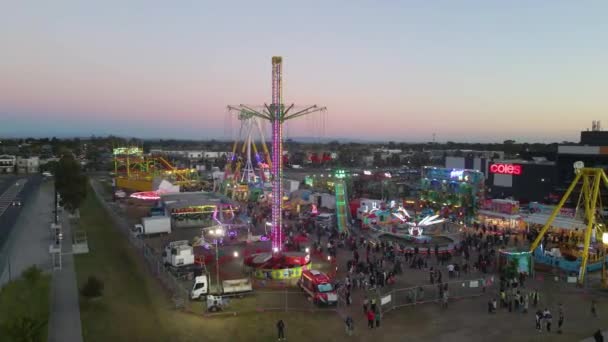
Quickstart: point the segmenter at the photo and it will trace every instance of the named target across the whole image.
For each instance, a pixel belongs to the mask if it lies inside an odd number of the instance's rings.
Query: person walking
[[[598,318],[598,316],[596,306],[596,300],[594,299],[592,299],[591,306],[591,313],[594,318]]]
[[[543,315],[543,319],[544,317],[547,332],[551,332],[552,319],[552,315],[548,309],[545,309],[545,311]]]
[[[382,316],[381,311],[379,308],[375,313],[375,318],[376,328],[379,328]]]
[[[279,320],[277,323],[278,341],[286,340],[284,331],[285,327],[285,322],[284,324],[283,320]]]
[[[604,340],[602,332],[599,328],[593,335],[595,342],[604,342]]]
[[[375,318],[374,312],[372,310],[368,310],[367,312],[368,326],[371,330],[372,328],[373,330]]]
[[[558,310],[558,334],[562,334],[562,327],[564,320],[564,315],[563,306],[560,302]]]
[[[537,289],[535,289],[532,293],[533,306],[536,308],[538,305],[540,299],[540,295]]]
[[[364,314],[367,314],[368,310],[368,307],[369,301],[367,296],[365,296],[363,302],[363,310]]]
[[[352,336],[352,335],[354,328],[354,324],[353,320],[351,316],[347,316],[345,320],[345,325],[346,325],[345,329],[348,336]]]
[[[541,320],[543,316],[543,314],[541,310],[540,309],[536,311],[535,318],[535,327],[538,332],[542,332],[541,324]]]
[[[350,306],[352,302],[352,298],[350,289],[347,289],[345,298],[347,306]]]

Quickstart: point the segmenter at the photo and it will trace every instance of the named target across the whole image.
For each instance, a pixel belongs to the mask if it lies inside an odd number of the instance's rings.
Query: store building
[[[500,151],[486,151],[464,150],[453,151],[449,150],[445,152],[445,167],[449,169],[467,169],[481,171],[487,179],[489,163],[496,159],[504,159],[504,152]],[[457,151],[459,155],[455,155]]]
[[[591,130],[581,131],[580,145],[559,145],[556,161],[556,180],[555,193],[563,194],[574,179],[575,175],[573,166],[575,162],[582,161],[585,167],[608,169],[608,131],[601,130],[599,121],[594,121]],[[580,193],[580,187],[576,187],[571,197],[575,201],[578,197]],[[602,191],[602,203],[608,203],[608,195]],[[568,205],[575,205],[571,199]]]
[[[39,157],[35,156],[36,157],[27,157],[29,158],[22,157],[18,157],[16,163],[17,161],[17,172],[20,174],[30,174],[39,173],[40,161]]]
[[[573,164],[578,161],[582,161],[586,167],[600,167],[608,170],[608,143],[604,146],[597,146],[565,145],[558,146],[557,167],[557,180],[559,187],[565,190],[575,177]]]
[[[486,193],[488,198],[492,198],[503,199],[509,197],[524,203],[535,201],[546,202],[552,198],[553,190],[555,183],[555,163],[541,159],[534,161],[512,160],[501,160],[490,163],[488,167],[488,175],[486,183],[487,192]]]
[[[0,155],[0,174],[11,174],[15,172],[16,162],[16,157],[13,155]]]

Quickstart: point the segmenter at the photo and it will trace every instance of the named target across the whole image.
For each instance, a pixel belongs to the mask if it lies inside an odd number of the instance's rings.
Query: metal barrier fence
[[[188,309],[191,303],[189,299],[189,289],[185,287],[181,280],[177,278],[167,270],[161,256],[155,253],[151,247],[147,246],[143,239],[132,234],[128,222],[124,219],[125,214],[120,207],[111,204],[107,202],[103,195],[103,191],[98,188],[100,185],[91,179],[91,185],[97,198],[104,208],[120,232],[124,234],[130,243],[142,256],[148,269],[154,276],[160,280],[165,289],[171,293],[172,300],[176,308]]]
[[[469,298],[481,296],[487,292],[491,292],[496,290],[496,283],[492,277],[478,279],[453,281],[441,284],[430,284],[413,287],[396,289],[378,289],[370,291],[369,296],[376,299],[381,305],[382,311],[386,313],[398,308],[422,304],[435,303],[440,303],[442,300],[442,291],[439,286],[443,286],[443,292],[447,288],[448,298],[448,302],[457,299]]]

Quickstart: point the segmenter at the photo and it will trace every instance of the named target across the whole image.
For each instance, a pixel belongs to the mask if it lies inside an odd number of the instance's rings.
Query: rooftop
[[[208,192],[182,192],[180,193],[174,193],[161,195],[161,200],[169,210],[194,206],[222,204],[235,204],[230,198],[216,193]]]

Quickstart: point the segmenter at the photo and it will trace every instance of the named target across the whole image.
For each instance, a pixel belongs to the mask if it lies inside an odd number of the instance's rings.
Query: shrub
[[[86,282],[81,290],[81,293],[84,297],[91,298],[101,297],[102,295],[104,286],[102,281],[96,277],[94,276],[89,276]]]
[[[39,282],[42,276],[42,271],[35,265],[28,268],[23,272],[22,277],[30,284],[35,284]]]
[[[10,341],[21,342],[31,342],[42,341],[47,324],[47,320],[36,319],[29,317],[12,317],[8,322],[4,322],[0,327],[0,333]]]

